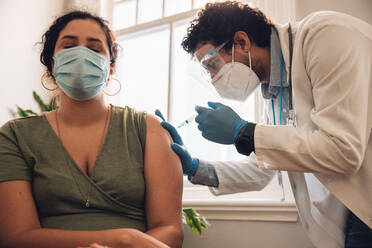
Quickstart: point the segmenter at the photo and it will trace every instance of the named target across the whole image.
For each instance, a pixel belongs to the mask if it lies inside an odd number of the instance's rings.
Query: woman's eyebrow
[[[97,42],[101,43],[103,42],[99,39],[97,38],[93,38],[89,37],[88,36],[87,41],[92,42]]]
[[[61,40],[66,39],[72,39],[77,40],[78,39],[77,36],[70,35],[66,35],[62,37]]]
[[[62,37],[61,40],[67,39],[71,39],[76,40],[79,38],[76,36],[70,35],[66,35]],[[102,43],[102,41],[100,39],[91,37],[89,37],[88,36],[87,41],[92,42],[98,42]]]

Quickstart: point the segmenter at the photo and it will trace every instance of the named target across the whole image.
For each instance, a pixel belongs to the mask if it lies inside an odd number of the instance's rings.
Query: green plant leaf
[[[38,104],[41,111],[42,112],[46,112],[50,111],[49,106],[44,103],[38,94],[34,91],[33,92],[33,96],[35,100]]]
[[[27,117],[28,116],[23,109],[16,105],[17,107],[17,114],[21,117]]]
[[[33,111],[29,109],[24,111],[26,112],[26,113],[30,115],[37,116],[39,115]]]
[[[36,116],[39,115],[33,111],[29,109],[25,110],[20,107],[17,105],[16,104],[17,110],[17,112],[20,117]]]
[[[50,111],[57,109],[57,98],[55,97],[53,97],[48,105],[49,112]]]
[[[183,208],[183,217],[184,223],[186,223],[194,232],[199,234],[200,236],[202,233],[202,228],[208,228],[210,225],[207,221],[205,217],[202,216],[192,208]]]

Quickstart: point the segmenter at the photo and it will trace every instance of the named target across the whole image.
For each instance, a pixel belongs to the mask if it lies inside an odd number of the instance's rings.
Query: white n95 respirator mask
[[[231,99],[239,101],[245,101],[248,97],[258,86],[260,82],[259,78],[256,74],[252,69],[250,52],[248,53],[249,59],[249,67],[242,63],[236,62],[234,60],[234,43],[232,49],[232,62],[224,64],[222,68],[218,72],[212,79],[212,83],[221,97],[228,99]]]

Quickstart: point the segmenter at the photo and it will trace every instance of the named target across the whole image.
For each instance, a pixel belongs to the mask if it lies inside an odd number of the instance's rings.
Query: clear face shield
[[[227,41],[223,43],[220,46],[216,47],[211,44],[207,44],[198,49],[194,54],[194,59],[197,60],[200,66],[201,74],[204,82],[211,84],[210,83],[217,79],[214,78],[220,70],[226,63],[225,61],[219,53],[219,52],[227,43]]]
[[[250,51],[248,52],[249,66],[248,66],[240,62],[234,62],[234,43],[232,47],[232,61],[226,62],[218,52],[228,43],[225,42],[216,48],[210,44],[205,44],[195,52],[194,56],[199,63],[202,73],[202,79],[198,80],[209,89],[215,92],[217,91],[218,95],[223,98],[240,101],[245,101],[248,97],[259,85],[259,79],[252,69],[252,65]]]

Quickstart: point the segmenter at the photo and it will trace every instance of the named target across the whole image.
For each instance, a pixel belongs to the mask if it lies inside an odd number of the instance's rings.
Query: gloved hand
[[[163,116],[159,110],[155,110],[155,114],[163,120],[161,123],[162,127],[166,129],[170,134],[174,142],[171,146],[172,150],[178,155],[180,159],[182,164],[183,172],[186,175],[194,175],[197,170],[199,166],[199,160],[196,158],[191,157],[190,153],[187,150],[183,143],[182,139],[178,133],[175,127],[173,127],[170,123],[166,122]]]
[[[229,107],[220,103],[214,102],[208,102],[208,106],[212,108],[207,108],[199,106],[196,106],[195,110],[199,113],[195,119],[198,124],[198,129],[202,132],[202,136],[207,139],[214,142],[224,144],[234,144],[238,135],[240,131],[248,122],[240,118],[240,116],[233,110]]]

